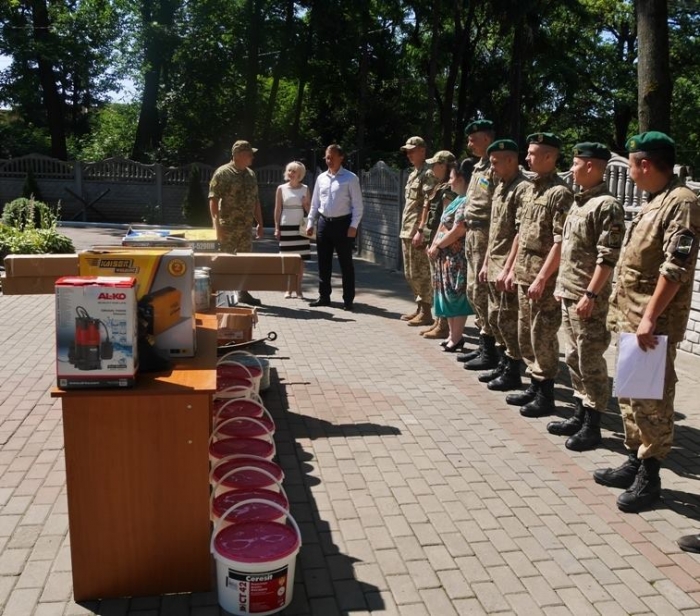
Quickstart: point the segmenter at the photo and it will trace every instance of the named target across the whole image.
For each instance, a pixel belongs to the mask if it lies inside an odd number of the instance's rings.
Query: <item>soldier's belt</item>
[[[488,228],[489,224],[489,221],[479,220],[465,220],[465,224],[469,229]]]

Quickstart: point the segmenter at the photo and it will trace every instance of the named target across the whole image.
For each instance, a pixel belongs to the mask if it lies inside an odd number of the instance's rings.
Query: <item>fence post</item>
[[[74,178],[75,194],[82,197],[83,193],[83,161],[76,161],[74,168]],[[84,222],[87,221],[87,208],[82,207],[82,218]]]
[[[155,169],[156,195],[156,207],[160,208],[160,223],[165,225],[165,205],[163,202],[163,167],[159,162],[154,165]]]

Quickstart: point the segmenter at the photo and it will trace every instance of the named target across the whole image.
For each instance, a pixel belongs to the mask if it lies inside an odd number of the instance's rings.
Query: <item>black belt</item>
[[[319,214],[319,216],[325,220],[330,222],[337,221],[343,221],[349,218],[351,218],[351,214],[344,215],[342,216],[330,217],[323,214]]]
[[[474,220],[468,220],[464,222],[467,226],[468,227],[473,229],[482,228],[486,228],[490,225],[488,221]]]

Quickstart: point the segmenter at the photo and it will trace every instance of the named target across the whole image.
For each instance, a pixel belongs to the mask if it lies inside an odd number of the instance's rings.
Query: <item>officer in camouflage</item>
[[[584,142],[576,145],[573,150],[572,174],[574,183],[583,189],[575,197],[564,226],[561,261],[554,296],[561,302],[563,330],[566,344],[566,359],[577,404],[574,416],[564,421],[551,422],[547,427],[549,433],[569,436],[565,444],[569,450],[584,451],[596,448],[601,443],[600,420],[607,407],[610,395],[608,368],[604,355],[610,343],[610,334],[607,328],[608,302],[612,287],[611,274],[619,256],[624,230],[624,210],[608,189],[603,177],[611,153],[605,145],[595,142]]]
[[[528,150],[526,160],[530,168],[536,175],[528,189],[517,215],[518,249],[510,275],[518,286],[519,304],[519,340],[520,350],[531,377],[531,384],[525,392],[506,396],[507,404],[521,405],[520,414],[527,417],[541,417],[555,412],[554,395],[554,380],[558,371],[559,349],[557,336],[562,317],[560,304],[554,297],[554,288],[561,255],[561,244],[564,221],[573,201],[573,194],[570,188],[555,172],[562,141],[552,133],[540,132],[527,136]]]
[[[222,251],[229,253],[252,252],[252,237],[251,228],[254,219],[256,223],[256,239],[263,238],[263,221],[256,176],[250,167],[256,150],[248,141],[238,140],[232,145],[232,161],[218,168],[212,176],[209,189],[209,204],[213,225]],[[245,290],[239,290],[239,301],[258,306],[261,302]]]
[[[424,206],[438,183],[426,162],[426,143],[419,135],[409,138],[400,149],[405,153],[413,168],[407,180],[405,191],[405,201],[400,234],[405,276],[414,295],[417,310],[399,317],[411,326],[429,325],[433,323],[432,309],[432,284],[429,260],[426,253],[423,234],[425,229],[420,226]]]
[[[616,284],[611,299],[609,323],[613,331],[634,333],[640,348],[645,351],[658,345],[657,335],[668,335],[664,390],[662,400],[619,399],[625,433],[625,446],[629,452],[628,460],[618,468],[597,470],[593,475],[597,483],[626,489],[617,499],[618,509],[627,512],[637,512],[655,503],[660,496],[660,463],[671,451],[674,427],[674,398],[677,379],[674,366],[677,345],[683,338],[689,316],[700,229],[700,206],[697,196],[674,175],[675,143],[668,135],[657,131],[650,131],[631,137],[627,143],[631,178],[639,190],[649,193],[649,200],[641,208],[627,230],[617,268]],[[689,539],[680,540],[681,548],[690,549],[682,543]]]

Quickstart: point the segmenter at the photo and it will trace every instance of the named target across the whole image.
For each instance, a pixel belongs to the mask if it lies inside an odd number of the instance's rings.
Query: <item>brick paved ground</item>
[[[255,350],[270,358],[272,387],[264,398],[278,425],[276,439],[294,514],[302,526],[304,543],[299,561],[294,600],[286,615],[440,614],[548,614],[700,614],[700,557],[682,553],[675,544],[677,536],[700,529],[699,471],[700,413],[694,403],[700,396],[700,359],[680,352],[676,447],[662,471],[664,503],[658,509],[639,515],[621,514],[614,505],[617,491],[596,485],[589,476],[595,468],[622,462],[621,425],[613,407],[605,420],[605,449],[575,454],[543,429],[548,419],[526,420],[447,355],[396,318],[411,305],[402,276],[358,260],[357,312],[350,314],[336,308],[311,309],[303,301],[283,299],[281,293],[258,293],[264,302],[258,332],[276,331],[280,338]],[[7,616],[42,616],[86,614],[150,616],[211,616],[219,614],[215,593],[109,600],[79,605],[72,601],[60,403],[47,395],[54,382],[53,296],[0,296],[0,604]],[[69,229],[79,247],[119,236],[122,231],[109,231],[99,240],[95,231]],[[305,283],[307,295],[315,296],[313,263]],[[556,390],[560,401],[567,398],[564,381]]]

